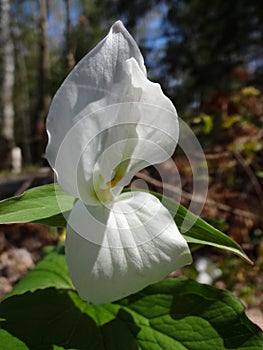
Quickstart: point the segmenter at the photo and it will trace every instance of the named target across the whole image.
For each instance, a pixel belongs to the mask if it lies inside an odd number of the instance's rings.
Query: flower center
[[[109,203],[113,201],[114,197],[111,191],[112,188],[116,186],[118,182],[124,177],[118,174],[114,174],[116,175],[112,178],[112,180],[107,183],[106,186],[101,184],[101,178],[100,180],[96,187],[95,195],[98,201],[102,203]]]
[[[109,183],[110,188],[114,187],[122,178],[122,176],[120,175],[115,176],[117,175],[114,176],[114,177]]]
[[[118,184],[125,175],[130,161],[128,158],[127,160],[121,161],[118,166],[114,169],[113,174],[111,180],[106,183],[103,177],[100,173],[99,171],[95,172],[95,177],[94,175],[95,182],[93,183],[94,185],[94,195],[99,202],[104,204],[112,202],[114,198],[114,195],[111,190],[113,188]]]

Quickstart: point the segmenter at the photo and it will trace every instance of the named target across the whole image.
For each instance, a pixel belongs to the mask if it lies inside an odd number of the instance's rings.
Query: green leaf
[[[58,345],[66,348],[95,349],[103,349],[103,343],[101,335],[98,328],[92,318],[78,309],[71,299],[70,294],[65,292],[54,289],[47,289],[31,292],[18,296],[14,296],[4,300],[0,305],[0,313],[6,320],[2,323],[2,327],[26,343],[30,349],[36,349],[42,345],[42,349],[48,349],[47,346]]]
[[[37,264],[35,268],[28,272],[24,277],[14,288],[11,292],[7,294],[5,298],[15,295],[23,294],[24,293],[30,291],[32,292],[38,289],[43,289],[51,287],[58,289],[74,289],[70,277],[69,278],[65,257],[64,255],[53,252],[49,254],[42,260]]]
[[[174,279],[172,280],[167,280],[149,287],[143,291],[122,301],[121,304],[127,308],[133,317],[136,324],[140,325],[141,329],[139,333],[139,343],[142,349],[173,349],[206,350],[217,349],[254,350],[263,348],[263,332],[247,318],[242,305],[229,293],[210,286],[200,284],[194,281],[181,279]]]
[[[65,217],[67,212],[71,210],[75,199],[64,192],[58,184],[50,184],[43,186],[37,187],[26,191],[20,196],[10,198],[0,201],[0,223],[4,224],[11,223],[16,223],[35,222],[52,226],[59,226],[63,227],[66,226],[66,221]],[[61,208],[63,208],[64,215],[61,214]]]
[[[1,350],[28,350],[29,348],[20,340],[16,338],[10,334],[6,331],[2,329],[0,329],[0,338]]]
[[[118,349],[137,350],[212,350],[258,350],[263,348],[263,332],[247,318],[242,305],[230,294],[206,285],[201,285],[194,281],[182,279],[169,279],[155,285],[151,286],[140,292],[113,304],[106,304],[97,306],[83,302],[74,292],[51,288],[9,297],[0,304],[0,317],[6,320],[1,322],[2,328],[25,343],[31,349],[49,349],[62,347],[66,349],[91,350],[113,350]]]

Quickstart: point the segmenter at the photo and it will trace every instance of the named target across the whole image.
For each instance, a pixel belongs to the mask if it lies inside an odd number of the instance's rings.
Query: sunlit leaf
[[[29,348],[20,340],[13,336],[9,333],[6,331],[2,329],[0,329],[0,342],[1,350],[29,350]]]
[[[140,325],[141,329],[138,335],[140,347],[147,350],[150,343],[158,343],[149,349],[188,349],[190,350],[233,349],[239,350],[260,349],[263,345],[263,333],[257,326],[253,325],[249,319],[245,315],[243,307],[236,299],[227,292],[222,291],[210,286],[200,284],[194,281],[181,279],[166,280],[150,287],[143,291],[121,302],[122,306],[127,303],[127,308],[135,320],[135,323]]]
[[[203,130],[205,134],[210,134],[213,128],[213,116],[204,113],[200,113],[199,115],[195,117],[192,121],[195,124],[203,124],[202,129]]]
[[[213,117],[204,113],[202,113],[201,116],[201,118],[204,124],[204,132],[205,134],[209,134],[212,131],[213,127]]]
[[[182,279],[169,279],[147,288],[141,292],[113,304],[107,304],[96,306],[83,302],[74,292],[50,288],[11,297],[3,301],[0,305],[0,317],[6,320],[1,322],[2,328],[21,340],[31,349],[50,349],[54,345],[67,349],[96,350],[134,349],[151,350],[168,350],[172,349],[187,350],[207,350],[216,349],[255,350],[263,347],[263,332],[247,318],[242,305],[230,294],[206,285],[201,285],[193,281]]]
[[[227,129],[231,127],[236,123],[240,121],[242,119],[240,115],[227,115],[223,117],[222,126],[223,128]]]
[[[63,210],[71,210],[75,199],[67,194],[56,184],[50,184],[31,189],[18,196],[10,198],[0,201],[0,223],[4,224],[11,223],[17,223],[36,222],[52,226],[65,226],[66,222],[64,217],[61,213],[61,206],[63,206]],[[60,206],[58,203],[57,198],[59,198]]]
[[[261,94],[260,90],[259,90],[252,86],[248,86],[243,88],[242,87],[241,93],[246,96],[259,96]]]

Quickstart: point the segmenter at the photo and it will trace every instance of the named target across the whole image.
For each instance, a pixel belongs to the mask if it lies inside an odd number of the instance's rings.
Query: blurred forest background
[[[209,194],[202,214],[205,218],[238,241],[257,264],[251,269],[233,258],[221,263],[225,280],[217,282],[231,289],[253,306],[263,306],[263,276],[262,272],[263,254],[262,214],[263,210],[263,33],[263,2],[256,0],[201,0],[93,0],[0,0],[1,45],[0,50],[0,84],[1,88],[0,109],[1,136],[0,141],[0,178],[12,177],[14,172],[19,172],[19,166],[12,164],[12,154],[19,157],[19,148],[22,153],[23,174],[45,165],[44,153],[46,141],[45,120],[52,97],[68,73],[80,59],[102,39],[116,20],[120,18],[135,38],[144,55],[150,79],[160,83],[164,91],[174,103],[181,118],[188,123],[197,136],[205,152],[209,168]],[[183,188],[182,203],[187,206],[192,188],[192,176],[187,160],[179,150],[174,159],[181,175]],[[162,191],[157,175],[150,170],[145,171],[141,177],[156,191]],[[238,272],[234,281],[232,273],[234,265],[238,264]],[[174,198],[176,193],[171,184],[167,187]],[[245,281],[246,287],[241,288]]]

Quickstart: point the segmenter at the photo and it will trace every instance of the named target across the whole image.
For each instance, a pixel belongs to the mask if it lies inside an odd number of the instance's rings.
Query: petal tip
[[[124,29],[125,28],[121,20],[119,20],[115,22],[112,26],[112,32],[122,32]]]

